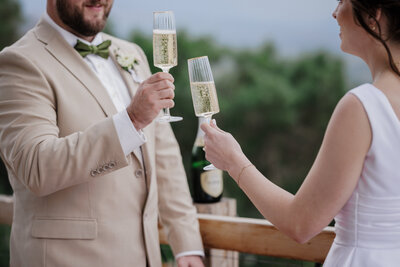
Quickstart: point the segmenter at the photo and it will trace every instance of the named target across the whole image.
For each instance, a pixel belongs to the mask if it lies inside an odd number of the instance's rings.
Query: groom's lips
[[[104,6],[101,4],[94,4],[96,5],[87,4],[89,5],[85,5],[85,7],[91,9],[89,10],[98,11],[102,11]]]
[[[85,7],[93,10],[99,10],[103,9],[106,5],[106,1],[101,1],[91,0],[90,2],[90,0],[85,3]]]

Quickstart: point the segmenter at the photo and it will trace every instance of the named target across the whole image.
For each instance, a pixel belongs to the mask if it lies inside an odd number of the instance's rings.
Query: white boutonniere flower
[[[115,50],[116,59],[118,63],[121,67],[123,69],[130,73],[132,73],[132,70],[135,70],[135,65],[139,65],[139,61],[132,55],[128,55],[123,53],[120,49],[116,49],[118,50]]]

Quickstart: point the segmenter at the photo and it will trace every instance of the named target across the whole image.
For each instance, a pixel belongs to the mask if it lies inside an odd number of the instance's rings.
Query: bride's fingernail
[[[212,121],[216,126],[217,124],[215,119],[212,119]]]

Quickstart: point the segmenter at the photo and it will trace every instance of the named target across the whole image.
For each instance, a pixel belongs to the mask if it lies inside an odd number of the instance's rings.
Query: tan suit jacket
[[[20,40],[12,46],[3,50],[0,55],[0,144],[1,156],[6,164],[15,196],[14,213],[11,237],[11,266],[84,266],[146,266],[146,257],[148,266],[161,266],[157,224],[159,219],[168,231],[169,241],[175,254],[191,250],[203,250],[195,213],[190,196],[178,146],[169,124],[152,123],[143,130],[148,140],[142,147],[143,163],[133,153],[127,157],[123,153],[111,116],[117,112],[104,87],[94,73],[75,50],[48,24],[43,20]],[[144,80],[151,75],[145,55],[137,45],[105,35],[104,39],[112,39],[111,53],[118,48],[126,54],[133,54],[139,59],[138,76]],[[133,96],[138,86],[128,72],[121,69],[121,74]]]

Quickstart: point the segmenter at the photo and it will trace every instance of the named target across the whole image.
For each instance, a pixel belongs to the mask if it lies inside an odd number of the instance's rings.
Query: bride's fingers
[[[211,125],[207,123],[203,123],[202,125],[201,123],[201,129],[206,133],[204,134],[209,135],[216,131],[216,129],[211,126]]]
[[[208,129],[210,128],[208,124],[206,123],[202,123],[200,126],[200,127],[205,133],[206,135],[208,133]]]
[[[210,123],[211,127],[212,127],[217,130],[221,133],[225,133],[226,132],[222,130],[218,127],[215,119],[212,119]]]
[[[207,145],[209,145],[210,139],[209,140],[210,135],[205,132],[204,140],[204,144],[205,146],[204,147],[206,152],[208,147]]]
[[[210,126],[214,128],[215,129],[219,129],[219,128],[216,123],[216,121],[217,120],[213,119],[210,121]]]

